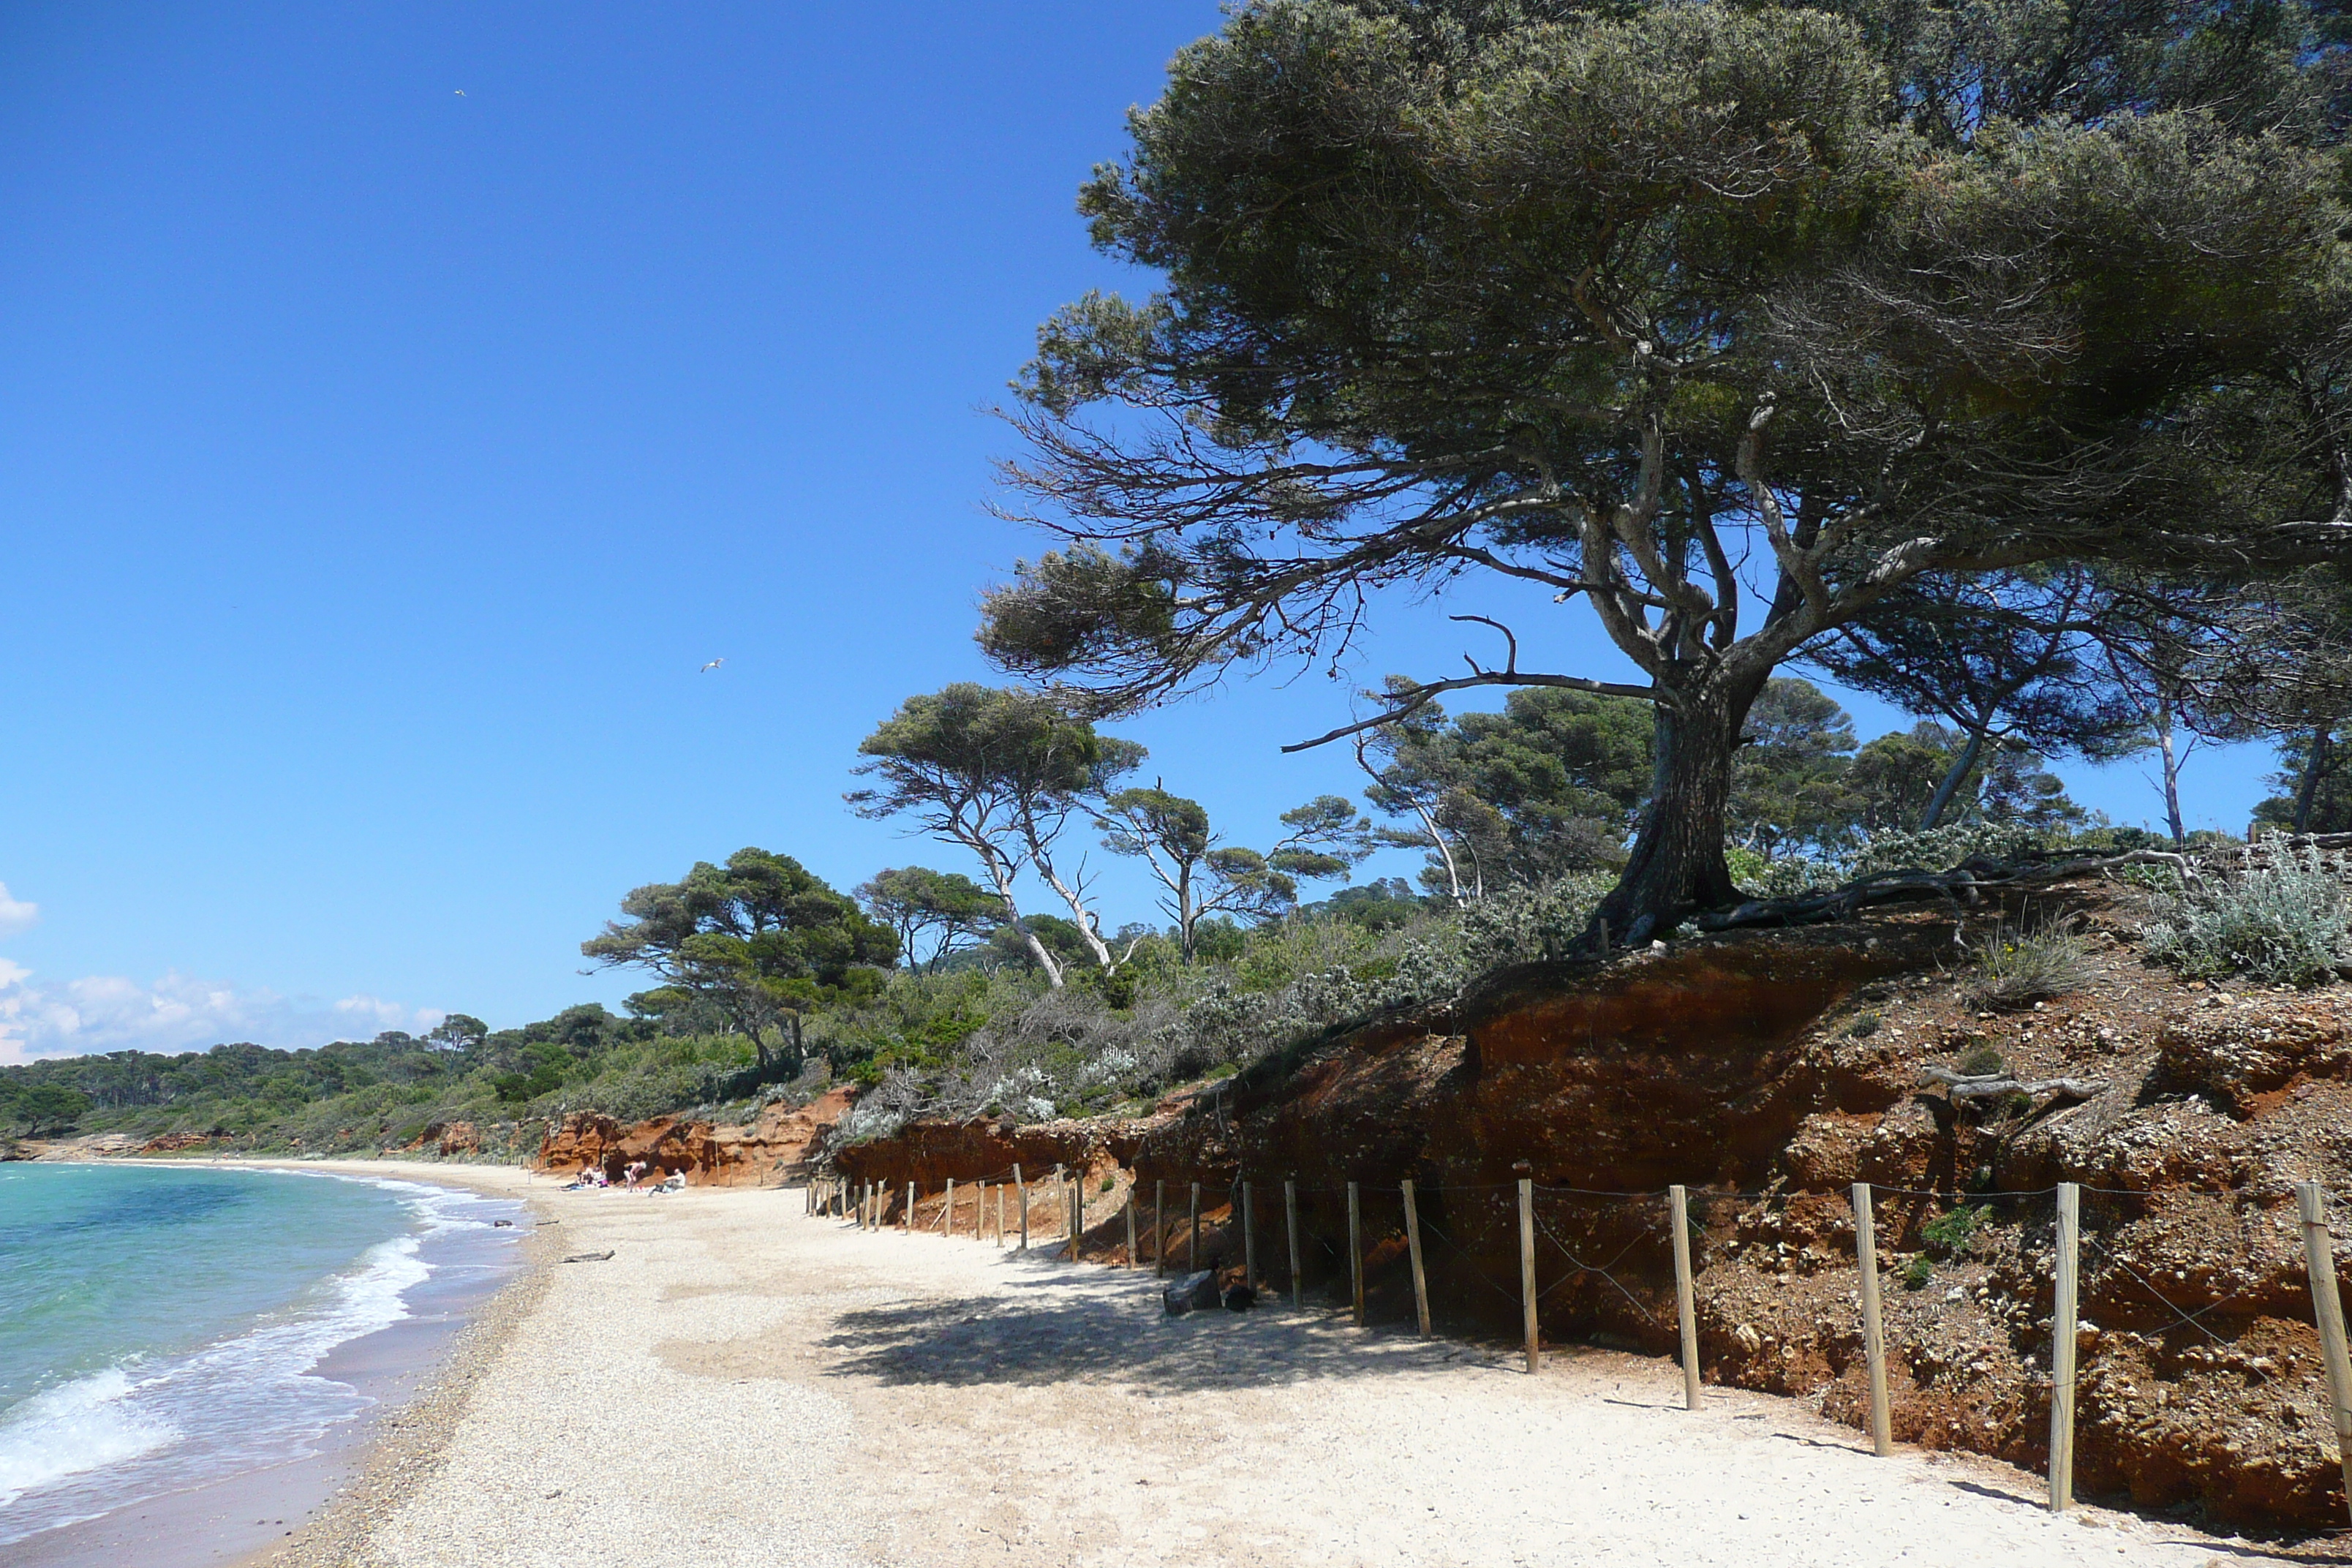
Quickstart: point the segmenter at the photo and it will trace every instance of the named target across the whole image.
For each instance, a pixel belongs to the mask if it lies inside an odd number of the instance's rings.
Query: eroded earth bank
[[[1476,1338],[1516,1335],[1519,1307],[1516,1178],[1536,1181],[1542,1329],[1546,1338],[1669,1353],[1674,1344],[1673,1277],[1663,1188],[1691,1187],[1701,1357],[1710,1382],[1813,1398],[1829,1416],[1858,1424],[1865,1408],[1849,1184],[1874,1184],[1898,1439],[2042,1466],[2047,1443],[2054,1184],[2084,1185],[2076,1492],[2265,1532],[2316,1531],[2346,1518],[2291,1185],[2305,1179],[2352,1194],[2352,1060],[2344,984],[2298,993],[2185,984],[2143,963],[2116,930],[2112,884],[2085,881],[1981,910],[1914,909],[1828,927],[1678,941],[1611,962],[1528,965],[1495,974],[1451,1006],[1370,1021],[1166,1100],[1150,1117],[1083,1122],[923,1124],[819,1157],[816,1168],[891,1188],[890,1224],[915,1184],[918,1227],[939,1227],[945,1183],[959,1182],[957,1229],[985,1223],[973,1184],[1021,1165],[1033,1184],[1061,1167],[1084,1174],[1087,1258],[1124,1261],[1127,1196],[1139,1196],[1143,1262],[1152,1259],[1152,1204],[1165,1184],[1167,1246],[1182,1264],[1191,1184],[1204,1189],[1200,1257],[1237,1277],[1244,1251],[1235,1199],[1249,1183],[1260,1280],[1288,1289],[1282,1183],[1296,1184],[1306,1292],[1348,1296],[1346,1183],[1358,1183],[1369,1320],[1409,1328],[1414,1314],[1397,1184],[1416,1183],[1438,1331]],[[2086,923],[2096,961],[2072,994],[2004,1010],[1985,1005],[1958,940],[2068,920]],[[2074,1079],[2078,1088],[1961,1100],[1920,1070],[1995,1058],[2021,1079]],[[1035,1195],[1038,1238],[1060,1232],[1058,1200]]]

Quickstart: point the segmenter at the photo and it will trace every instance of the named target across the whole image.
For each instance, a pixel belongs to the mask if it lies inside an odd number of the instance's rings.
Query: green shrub
[[[1930,1257],[1947,1260],[1965,1251],[1985,1218],[1987,1211],[1984,1207],[1964,1205],[1954,1209],[1922,1226],[1920,1235]]]
[[[2005,1058],[2000,1051],[1989,1044],[1979,1043],[1962,1056],[1956,1065],[1956,1070],[1969,1077],[1988,1077],[2002,1073],[2006,1068]]]
[[[1854,1017],[1848,1026],[1845,1032],[1850,1037],[1865,1038],[1874,1035],[1881,1028],[1883,1020],[1876,1012],[1865,1012]]]
[[[2308,986],[2326,983],[2352,955],[2352,908],[2341,868],[2315,847],[2278,849],[2269,865],[2251,866],[2172,895],[2158,895],[2151,902],[2155,918],[2145,930],[2148,955],[2190,978],[2210,979],[2238,973],[2262,982]]]
[[[1974,973],[1967,985],[1968,995],[1977,1005],[1994,1008],[2014,1008],[2082,989],[2095,978],[2098,972],[2089,945],[2072,931],[2053,928],[2035,933],[2004,926],[1977,948]]]
[[[1906,1289],[1912,1291],[1917,1291],[1927,1287],[1934,1275],[1934,1264],[1928,1257],[1922,1255],[1911,1258],[1901,1271],[1900,1278]]]

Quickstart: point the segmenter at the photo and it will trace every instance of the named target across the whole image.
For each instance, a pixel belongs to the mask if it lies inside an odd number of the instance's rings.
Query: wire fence
[[[2166,1207],[2192,1198],[2070,1184],[2021,1191],[1855,1185],[1848,1193],[1679,1187],[1604,1192],[1534,1182],[1420,1185],[1236,1177],[1215,1184],[1144,1176],[1123,1168],[1009,1168],[936,1184],[819,1178],[805,1190],[807,1210],[860,1228],[939,1234],[1168,1275],[1207,1272],[1296,1306],[1342,1304],[1358,1325],[1410,1324],[1423,1335],[1489,1336],[1507,1314],[1518,1318],[1528,1370],[1539,1368],[1545,1331],[1677,1354],[1691,1409],[1704,1401],[1703,1338],[1714,1342],[1716,1369],[1746,1368],[1748,1384],[1790,1391],[1818,1371],[1849,1392],[1824,1407],[1866,1426],[1879,1453],[1892,1452],[1889,1358],[1918,1386],[1986,1364],[1985,1324],[1994,1324],[2015,1356],[2011,1384],[2033,1407],[2009,1412],[2011,1427],[2048,1414],[2049,1506],[2072,1506],[2078,1346],[2119,1328],[2213,1356],[2256,1316],[2304,1315],[2320,1339],[2319,1367],[2352,1507],[2352,1365],[2335,1269],[2339,1232],[2352,1231],[2352,1204],[2312,1182],[2296,1185],[2291,1222],[2275,1204],[2208,1202],[2202,1232],[2185,1243]],[[1855,1289],[1805,1296],[1816,1331],[1810,1339],[1740,1321],[1757,1291],[1790,1290],[1853,1267]],[[2085,1297],[2096,1303],[2105,1329],[2083,1316]]]

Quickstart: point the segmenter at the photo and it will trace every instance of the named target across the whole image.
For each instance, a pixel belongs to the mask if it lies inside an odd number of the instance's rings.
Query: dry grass
[[[1965,994],[1976,1006],[1996,1010],[2011,1009],[2080,991],[2095,982],[2100,973],[2091,945],[2075,931],[2056,926],[2032,932],[2014,927],[2003,927],[1976,949],[1974,973],[1965,984]]]

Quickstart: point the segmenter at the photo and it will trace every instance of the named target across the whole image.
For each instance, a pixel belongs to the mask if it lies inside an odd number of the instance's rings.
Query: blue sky
[[[1090,287],[1149,287],[1088,251],[1072,196],[1181,44],[1216,26],[1213,4],[815,6],[131,5],[75,2],[0,10],[0,596],[8,719],[0,797],[0,1058],[242,1039],[301,1046],[467,1010],[505,1026],[635,986],[579,973],[578,950],[625,889],[753,843],[794,854],[845,889],[884,864],[957,862],[841,807],[856,742],[906,694],[989,674],[970,643],[977,591],[1037,544],[983,512],[1005,433],[986,416],[1052,309]],[[1345,755],[1277,753],[1343,712],[1349,681],[1261,679],[1128,725],[1171,786],[1198,795],[1246,842],[1303,797],[1352,787]],[[1350,679],[1456,662],[1446,611],[1499,607],[1470,597],[1392,609]],[[2267,754],[2201,752],[2190,767],[2197,824],[2242,827]],[[1614,665],[1574,605],[1523,627],[1529,659],[1600,673]],[[2138,767],[2067,771],[2080,798],[2133,822],[2156,811]],[[1114,867],[1104,879],[1113,920],[1149,915],[1142,884]],[[1900,717],[1856,702],[1865,737]]]

